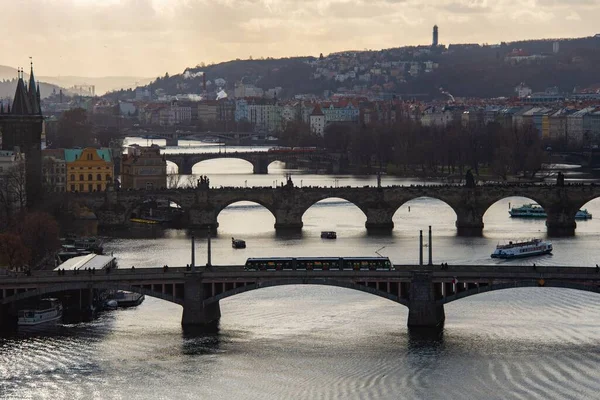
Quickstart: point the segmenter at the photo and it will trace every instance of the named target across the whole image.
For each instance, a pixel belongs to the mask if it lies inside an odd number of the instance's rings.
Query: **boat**
[[[55,298],[45,298],[40,301],[35,309],[24,309],[18,311],[18,327],[28,327],[44,325],[51,325],[56,324],[56,322],[60,320],[63,314],[63,308],[61,302]]]
[[[513,242],[511,241],[507,244],[501,245],[497,245],[495,250],[491,255],[492,258],[510,259],[549,254],[553,251],[553,247],[551,242],[540,239],[532,239],[527,241]]]
[[[335,231],[322,231],[321,234],[321,238],[326,239],[336,239],[337,237],[337,235]]]
[[[533,204],[526,204],[519,207],[514,207],[509,210],[510,216],[514,218],[546,218],[547,214],[543,208],[537,204],[531,203]],[[587,211],[587,209],[581,209],[583,210],[578,210],[575,216],[575,219],[580,220],[585,220],[592,219],[592,214]]]
[[[232,247],[235,249],[241,249],[246,248],[246,243],[244,240],[232,238]]]
[[[145,296],[139,293],[126,291],[118,290],[115,294],[110,297],[110,300],[116,301],[118,307],[122,307],[124,308],[137,306],[141,304],[145,300]]]

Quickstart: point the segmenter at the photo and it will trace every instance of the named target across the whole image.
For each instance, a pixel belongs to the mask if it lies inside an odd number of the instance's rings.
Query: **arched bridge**
[[[245,271],[243,266],[214,266],[210,267],[200,267],[193,271],[183,268],[170,268],[166,271],[157,268],[113,270],[109,273],[99,271],[95,274],[81,272],[76,275],[69,271],[62,275],[52,271],[36,271],[30,276],[0,276],[0,322],[15,312],[19,301],[71,290],[120,289],[138,292],[183,305],[182,325],[203,325],[213,323],[221,317],[219,301],[228,297],[262,288],[286,285],[309,284],[334,286],[357,290],[379,296],[409,307],[408,326],[436,327],[445,321],[444,304],[474,295],[495,290],[524,287],[560,287],[600,293],[600,273],[597,268],[571,267],[491,266],[452,266],[445,270],[438,266],[397,266],[391,271],[346,270],[312,271]]]
[[[520,196],[532,199],[541,205],[547,213],[546,225],[550,235],[573,235],[576,227],[575,213],[588,202],[600,196],[600,185],[577,185],[560,187],[547,185],[508,185],[467,187],[451,185],[430,186],[354,187],[329,188],[323,187],[308,187],[300,188],[288,185],[276,188],[231,188],[211,189],[207,188],[148,191],[112,191],[93,193],[69,193],[67,198],[70,203],[84,205],[96,214],[100,227],[119,227],[128,225],[132,211],[146,200],[168,200],[180,205],[186,213],[190,227],[218,227],[217,219],[220,212],[230,204],[241,201],[255,202],[263,206],[274,215],[276,229],[301,229],[303,225],[302,218],[307,209],[319,201],[328,198],[340,198],[355,204],[366,216],[366,228],[371,231],[391,231],[394,226],[392,219],[397,209],[410,200],[422,197],[434,198],[445,202],[455,211],[457,232],[461,235],[481,235],[484,227],[483,217],[488,208],[501,199],[513,196]]]
[[[286,162],[295,162],[299,160],[306,160],[330,163],[335,171],[334,165],[339,167],[339,162],[336,157],[326,152],[314,151],[292,151],[283,150],[281,151],[239,152],[235,151],[234,152],[228,151],[205,153],[181,153],[177,154],[173,153],[165,153],[166,160],[172,162],[177,165],[179,174],[192,174],[192,169],[195,164],[207,160],[214,159],[231,158],[244,160],[250,162],[253,167],[253,173],[258,174],[267,174],[269,165],[273,162],[277,161]]]

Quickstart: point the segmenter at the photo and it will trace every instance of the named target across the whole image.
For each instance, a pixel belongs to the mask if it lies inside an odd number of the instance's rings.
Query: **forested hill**
[[[169,95],[188,93],[202,94],[203,79],[201,72],[206,73],[209,93],[219,86],[232,93],[236,82],[253,84],[265,90],[279,86],[284,90],[281,97],[288,98],[300,93],[322,94],[324,90],[354,89],[379,90],[400,95],[423,93],[434,97],[440,95],[440,86],[456,96],[479,97],[512,96],[514,87],[523,81],[535,91],[543,91],[549,87],[558,87],[561,92],[570,92],[576,87],[584,88],[600,83],[598,72],[600,65],[600,37],[587,38],[534,40],[505,43],[498,45],[452,45],[430,51],[427,46],[395,48],[376,51],[348,51],[327,55],[321,60],[317,57],[301,57],[277,59],[237,60],[207,66],[201,65],[188,69],[180,74],[158,78],[147,86],[153,93],[157,90]],[[357,75],[341,82],[335,80],[333,74],[342,74],[355,70]],[[373,68],[380,68],[382,73],[374,74],[367,80],[359,80],[358,75],[372,72]],[[130,90],[109,94],[114,97],[130,98],[134,95]],[[525,60],[511,57],[516,49],[519,55],[535,56]],[[429,60],[436,64],[433,70],[425,73],[425,65]],[[405,62],[399,67],[384,68],[391,62]],[[418,73],[410,72],[411,63],[418,63]],[[559,53],[553,53],[553,42],[559,42]],[[317,69],[327,71],[320,77]],[[225,85],[214,85],[215,80],[220,83]]]

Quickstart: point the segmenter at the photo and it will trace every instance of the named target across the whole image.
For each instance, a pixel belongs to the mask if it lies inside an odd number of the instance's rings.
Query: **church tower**
[[[43,127],[43,117],[41,111],[41,106],[39,88],[35,81],[32,64],[27,90],[22,69],[19,70],[16,90],[13,102],[6,107],[0,107],[0,132],[2,136],[2,150],[13,150],[18,146],[21,152],[25,153],[26,169],[26,194],[28,207],[34,206],[42,196],[42,171],[41,138]]]
[[[432,43],[432,47],[437,47],[439,43],[438,42],[438,36],[439,34],[437,25],[434,25],[433,30],[433,36]]]

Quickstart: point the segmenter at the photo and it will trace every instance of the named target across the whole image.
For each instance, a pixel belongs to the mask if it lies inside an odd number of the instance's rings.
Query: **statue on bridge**
[[[559,171],[557,177],[557,181],[556,185],[559,187],[563,187],[564,185],[564,180],[565,178],[563,173]]]
[[[198,188],[201,189],[209,189],[210,181],[208,177],[206,176],[201,176],[199,180],[198,178]]]
[[[471,169],[469,169],[466,174],[465,177],[465,186],[468,188],[472,188],[476,187],[475,179]]]
[[[287,178],[285,188],[292,189],[294,186],[291,176],[292,175],[287,175]]]

